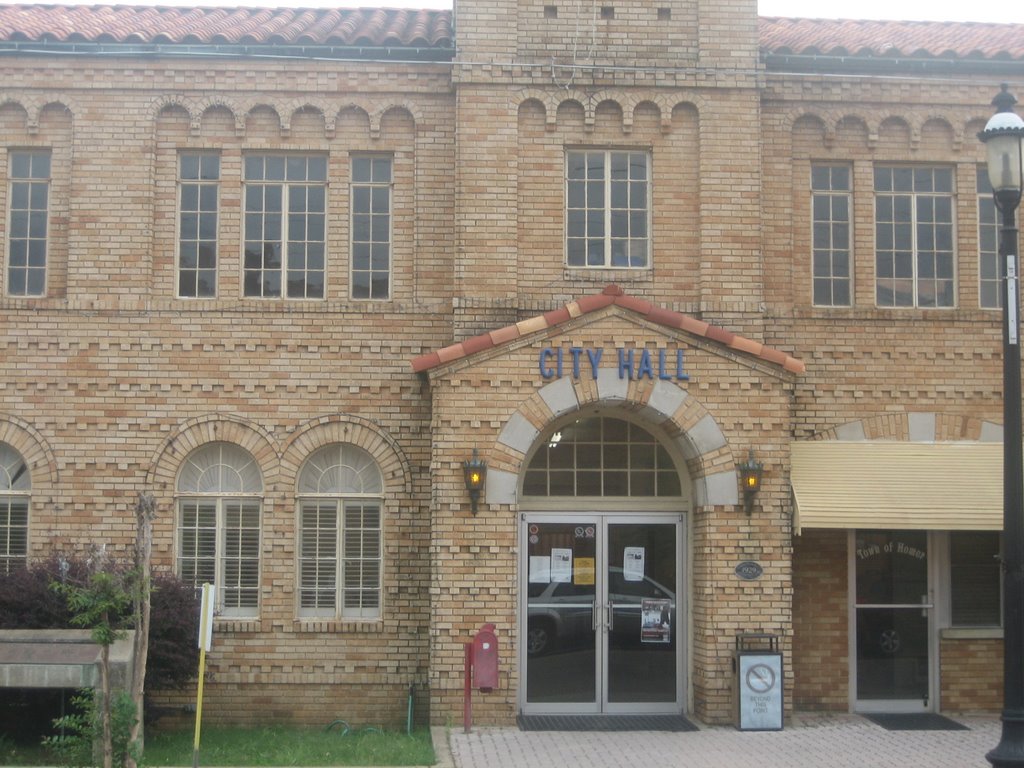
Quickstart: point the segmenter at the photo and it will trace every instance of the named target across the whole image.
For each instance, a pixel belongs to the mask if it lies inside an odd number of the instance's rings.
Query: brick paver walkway
[[[954,718],[970,729],[957,731],[889,731],[856,715],[822,716],[799,715],[781,732],[741,732],[729,727],[704,727],[699,732],[677,733],[654,732],[606,733],[522,732],[514,728],[476,728],[470,735],[455,727],[448,732],[453,768],[642,768],[903,768],[989,768],[984,755],[999,742],[1000,726],[997,718]]]

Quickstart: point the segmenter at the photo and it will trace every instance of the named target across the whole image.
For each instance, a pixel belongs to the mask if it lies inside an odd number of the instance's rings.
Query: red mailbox
[[[495,632],[495,624],[487,623],[482,626],[473,638],[473,677],[474,687],[484,692],[489,692],[499,687],[498,679],[499,661],[498,641]]]

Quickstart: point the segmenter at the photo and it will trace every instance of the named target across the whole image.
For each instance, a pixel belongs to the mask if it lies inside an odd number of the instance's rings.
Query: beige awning
[[[1002,530],[1002,443],[944,443],[807,441],[791,443],[791,483],[795,500],[794,530],[799,533],[802,528],[880,528],[944,530]]]

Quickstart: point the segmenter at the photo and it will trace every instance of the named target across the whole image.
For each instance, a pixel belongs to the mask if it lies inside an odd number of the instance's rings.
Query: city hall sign
[[[651,379],[681,381],[688,381],[689,377],[684,368],[684,349],[660,349],[656,350],[617,348],[607,355],[604,348],[580,347],[545,347],[539,352],[538,367],[543,380],[558,379],[567,376],[577,379],[585,376],[596,380],[603,359],[607,367],[610,360],[620,379]]]

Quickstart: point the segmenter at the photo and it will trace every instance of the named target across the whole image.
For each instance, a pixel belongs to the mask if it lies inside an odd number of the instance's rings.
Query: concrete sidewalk
[[[643,766],[664,766],[674,768],[920,768],[990,768],[984,755],[998,744],[1001,730],[997,717],[952,717],[970,730],[944,731],[889,731],[857,715],[797,714],[782,732],[740,732],[730,727],[702,727],[698,732],[522,732],[515,728],[477,728],[465,735],[460,728],[433,730],[439,768],[635,768]]]

